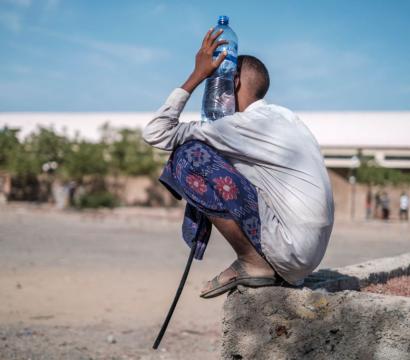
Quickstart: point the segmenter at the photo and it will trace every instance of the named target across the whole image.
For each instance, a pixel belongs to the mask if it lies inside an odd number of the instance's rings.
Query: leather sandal
[[[241,263],[237,259],[229,268],[233,269],[237,275],[224,284],[220,283],[219,279],[219,275],[213,278],[211,281],[212,288],[209,290],[201,294],[200,297],[208,299],[219,296],[226,292],[235,288],[239,285],[255,288],[259,287],[272,286],[277,285],[277,279],[274,275],[267,277],[257,277],[249,275],[246,271]]]

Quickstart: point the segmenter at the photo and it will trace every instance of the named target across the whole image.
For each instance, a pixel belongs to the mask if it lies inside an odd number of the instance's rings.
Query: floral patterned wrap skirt
[[[204,143],[196,140],[191,140],[174,149],[159,179],[178,200],[184,198],[187,201],[182,229],[183,238],[190,248],[195,240],[196,244],[195,259],[202,259],[211,234],[212,224],[207,216],[221,217],[235,220],[258,252],[263,256],[260,237],[261,227],[258,211],[258,199],[255,187],[243,176],[219,153],[215,149]]]

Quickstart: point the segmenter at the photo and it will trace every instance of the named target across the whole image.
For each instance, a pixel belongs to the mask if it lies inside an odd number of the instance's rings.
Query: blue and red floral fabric
[[[255,187],[244,177],[225,159],[215,149],[200,141],[192,140],[176,148],[171,155],[159,179],[178,199],[184,198],[187,202],[182,229],[184,241],[191,247],[194,240],[198,240],[195,255],[195,259],[202,259],[211,234],[212,224],[206,215],[233,219],[238,223],[257,251],[262,254],[260,238],[260,220],[258,212],[258,199]]]

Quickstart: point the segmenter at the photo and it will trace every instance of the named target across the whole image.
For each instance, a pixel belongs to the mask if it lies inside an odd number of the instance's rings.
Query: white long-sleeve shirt
[[[261,241],[262,249],[267,259],[278,273],[291,284],[299,285],[318,265],[324,256],[333,226],[334,216],[334,207],[331,187],[319,146],[313,135],[300,119],[289,110],[279,106],[267,104],[265,100],[258,100],[247,107],[245,111],[236,113],[213,122],[205,122],[195,121],[187,123],[179,122],[179,117],[191,94],[177,87],[142,132],[145,141],[155,147],[170,151],[186,141],[194,139],[201,140],[221,152],[243,176],[244,176],[257,188],[259,213],[261,221]]]

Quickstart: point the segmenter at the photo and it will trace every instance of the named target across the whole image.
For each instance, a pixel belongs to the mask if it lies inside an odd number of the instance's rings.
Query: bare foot
[[[241,263],[246,272],[251,276],[259,277],[273,276],[275,273],[268,263],[258,254],[258,257],[247,259],[239,258],[237,261]],[[234,278],[238,276],[235,270],[230,267],[226,269],[217,276],[218,282],[222,285],[227,283]],[[212,285],[211,281],[208,281],[203,289],[202,288],[201,294],[202,294],[212,289]]]

